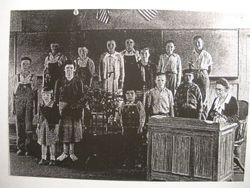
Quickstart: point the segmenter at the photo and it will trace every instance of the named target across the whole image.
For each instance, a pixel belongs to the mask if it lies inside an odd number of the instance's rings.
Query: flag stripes
[[[138,12],[148,21],[152,20],[158,13],[158,11],[153,9],[138,9]]]
[[[98,11],[97,9],[96,19],[102,22],[103,23],[107,24],[110,20],[111,16],[110,15],[110,10],[104,9],[99,9]]]

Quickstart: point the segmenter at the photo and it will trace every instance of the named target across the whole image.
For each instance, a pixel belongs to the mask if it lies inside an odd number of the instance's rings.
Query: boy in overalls
[[[32,120],[33,118],[33,107],[34,95],[33,88],[35,81],[35,77],[31,72],[30,70],[31,60],[29,57],[24,57],[22,58],[21,59],[21,70],[19,74],[17,74],[15,87],[14,94],[14,109],[13,114],[16,115],[16,119],[17,141],[17,155],[30,155],[32,151],[31,144],[32,144],[33,136]]]
[[[123,131],[123,156],[124,160],[123,163],[123,167],[135,167],[135,165],[140,165],[139,163],[137,164],[136,163],[139,159],[140,137],[139,135],[142,134],[143,129],[145,121],[145,110],[143,104],[139,101],[137,102],[135,101],[136,95],[134,90],[129,90],[125,91],[126,101],[122,103],[122,104],[119,110],[120,117],[120,121]]]

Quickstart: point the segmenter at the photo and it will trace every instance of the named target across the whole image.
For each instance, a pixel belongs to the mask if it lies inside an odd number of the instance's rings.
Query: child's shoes
[[[25,152],[24,151],[19,149],[16,154],[19,156],[25,155]]]
[[[71,156],[70,157],[73,162],[78,160],[78,159],[74,153],[69,155]]]
[[[62,161],[66,159],[68,156],[68,154],[66,154],[63,152],[57,159],[58,161]]]
[[[47,165],[48,163],[48,161],[44,159],[41,159],[38,164],[41,165]]]
[[[50,160],[49,165],[50,166],[55,166],[56,165],[56,161],[54,160]]]

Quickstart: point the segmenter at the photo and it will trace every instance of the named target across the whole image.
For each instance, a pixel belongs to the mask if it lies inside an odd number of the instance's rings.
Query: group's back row
[[[107,41],[107,51],[100,55],[100,58],[98,63],[98,67],[95,67],[95,63],[93,61],[88,55],[88,47],[78,47],[78,56],[74,61],[76,74],[82,81],[85,85],[90,86],[92,85],[94,77],[98,71],[99,80],[104,90],[117,93],[123,90],[124,91],[131,89],[138,91],[147,90],[155,86],[154,79],[156,73],[165,73],[167,79],[166,87],[172,91],[173,95],[175,95],[176,91],[182,80],[182,68],[181,57],[175,53],[175,46],[174,41],[170,40],[165,42],[165,54],[160,55],[158,63],[152,63],[150,60],[150,48],[143,48],[140,52],[134,49],[135,43],[133,39],[127,39],[125,42],[125,50],[118,52],[116,50],[116,42],[113,40]],[[213,63],[211,55],[204,49],[204,43],[201,36],[195,36],[193,39],[194,50],[191,52],[189,62],[189,68],[194,71],[194,81],[199,87],[201,91],[204,103],[206,103],[209,84],[209,75]],[[59,43],[51,43],[50,47],[51,51],[45,59],[44,70],[43,87],[54,88],[56,80],[64,75],[64,66],[63,66],[68,59],[64,54],[60,52]]]

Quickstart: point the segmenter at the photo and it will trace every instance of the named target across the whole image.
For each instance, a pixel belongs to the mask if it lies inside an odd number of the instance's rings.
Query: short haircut
[[[125,90],[125,95],[126,93],[126,92],[130,91],[134,91],[132,92],[136,93],[136,90],[134,89],[129,89],[129,88]]]
[[[69,59],[68,58],[65,62],[64,69],[66,65],[73,65],[75,69],[75,63]]]
[[[43,87],[41,91],[41,93],[48,93],[53,95],[53,89],[51,89],[47,87]]]
[[[165,42],[165,46],[170,43],[171,43],[175,44],[173,40],[168,40]]]
[[[134,40],[130,38],[131,39],[127,39],[125,42],[126,45],[129,41],[130,41],[134,42],[132,43],[135,44]]]
[[[191,69],[186,69],[184,70],[183,71],[183,75],[188,74],[194,74],[194,71]]]
[[[220,78],[220,79],[216,81],[216,84],[219,84],[223,86],[227,89],[231,88],[230,87],[230,85],[228,81],[224,78]]]
[[[85,46],[79,46],[78,49],[87,49],[87,50],[89,49]]]
[[[142,52],[149,51],[149,48],[147,47],[144,48],[139,51]]]
[[[203,37],[199,35],[197,35],[193,37],[193,41],[195,41],[199,39],[203,40]]]
[[[114,43],[116,46],[116,44],[115,40],[111,40],[107,41],[107,44],[112,43]]]
[[[57,45],[59,48],[60,44],[57,42],[52,42],[51,41],[50,46],[53,45]]]
[[[21,61],[27,60],[31,62],[32,62],[31,58],[30,58],[26,56],[24,57],[23,58],[22,56]]]
[[[159,76],[166,76],[166,74],[164,73],[159,72],[157,73],[156,74],[155,78],[157,78]]]

